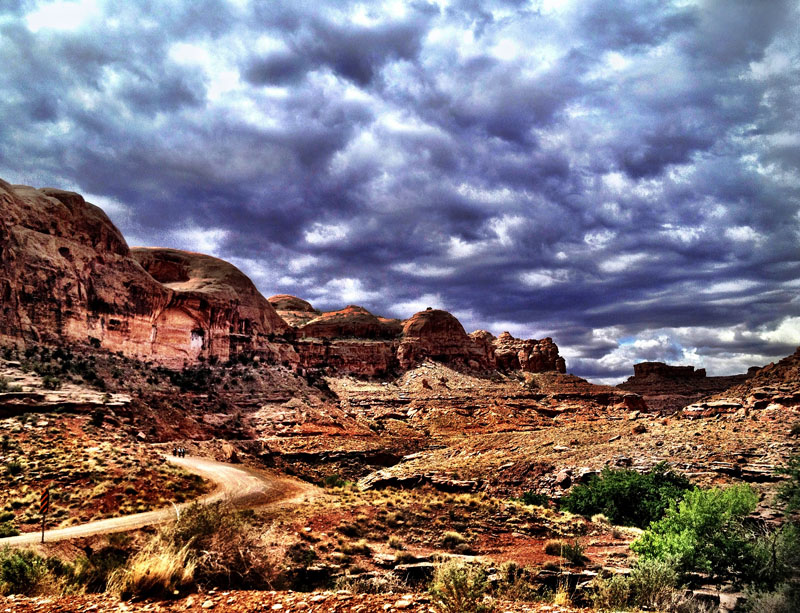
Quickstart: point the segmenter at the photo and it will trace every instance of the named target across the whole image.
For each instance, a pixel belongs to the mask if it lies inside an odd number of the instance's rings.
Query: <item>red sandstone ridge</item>
[[[474,370],[564,371],[564,362],[552,340],[518,340],[505,333],[497,339],[483,330],[468,336],[459,321],[447,311],[427,309],[402,322],[374,315],[362,307],[352,305],[338,311],[321,313],[302,299],[282,294],[266,300],[247,277],[233,265],[214,257],[165,248],[130,248],[103,211],[76,193],[11,185],[0,180],[0,297],[0,340],[44,343],[89,342],[105,349],[176,368],[207,358],[228,359],[242,353],[259,356],[271,362],[336,373],[383,376],[408,369],[427,359]]]
[[[315,338],[326,339],[341,338],[388,339],[395,338],[400,335],[402,329],[399,321],[393,320],[380,319],[362,307],[355,305],[350,305],[341,310],[323,313],[314,319],[298,327],[297,332],[298,338]]]
[[[541,340],[527,339],[516,339],[508,332],[503,332],[494,342],[495,354],[498,368],[508,370],[520,370],[533,373],[551,371],[556,371],[562,373],[566,372],[566,364],[564,359],[560,356],[556,344],[548,337]]]
[[[124,239],[101,209],[85,201],[79,194],[46,188],[39,190],[25,186],[13,186],[0,180],[0,294],[3,298],[0,313],[0,334],[8,340],[52,344],[63,342],[91,342],[109,350],[175,367],[203,356],[225,358],[241,351],[256,353],[275,361],[298,361],[290,345],[269,343],[267,336],[283,333],[289,329],[244,275],[232,266],[208,256],[185,254],[185,266],[164,260],[157,264],[154,250],[148,260],[153,272],[167,283],[162,283],[146,271],[132,255]],[[183,260],[174,251],[174,260]]]

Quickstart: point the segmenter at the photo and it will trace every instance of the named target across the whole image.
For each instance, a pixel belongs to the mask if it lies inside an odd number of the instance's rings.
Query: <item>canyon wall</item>
[[[337,311],[321,312],[301,298],[282,294],[266,300],[247,276],[228,262],[206,255],[165,248],[131,248],[103,211],[75,193],[48,188],[39,189],[0,182],[0,341],[22,343],[90,343],[96,347],[176,368],[210,359],[227,360],[243,354],[292,368],[370,376],[397,374],[429,359],[476,371],[519,370],[530,372],[565,371],[565,364],[552,340],[516,339],[506,332],[496,338],[484,330],[468,335],[457,318],[446,311],[428,308],[403,321],[377,316],[354,304]]]

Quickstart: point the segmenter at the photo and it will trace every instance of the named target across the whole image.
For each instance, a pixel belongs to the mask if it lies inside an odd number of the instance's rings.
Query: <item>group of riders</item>
[[[186,453],[186,449],[182,447],[173,447],[173,456],[182,458],[185,457]]]

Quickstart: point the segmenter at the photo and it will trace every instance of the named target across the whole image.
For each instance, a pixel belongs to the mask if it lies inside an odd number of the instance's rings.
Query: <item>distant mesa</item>
[[[496,338],[484,330],[468,335],[456,317],[446,311],[429,307],[404,321],[379,316],[358,305],[323,313],[301,298],[284,294],[265,299],[246,275],[232,264],[211,256],[167,248],[129,248],[123,236],[101,209],[85,201],[80,194],[55,189],[14,186],[0,180],[0,297],[0,340],[51,344],[65,342],[88,343],[135,358],[149,360],[174,368],[212,358],[227,360],[243,354],[304,371],[313,370],[380,376],[406,370],[427,359],[475,370],[565,371],[565,365],[553,340],[516,339],[506,332]]]
[[[634,365],[634,377],[638,378],[649,377],[656,377],[676,379],[685,378],[702,378],[706,377],[706,369],[700,369],[695,370],[695,366],[675,366],[660,362],[642,362]]]
[[[641,395],[651,410],[673,413],[709,395],[718,393],[746,380],[749,375],[716,376],[708,377],[705,369],[695,369],[694,365],[682,366],[670,365],[660,362],[643,362],[634,365],[634,376],[630,377],[617,388]]]

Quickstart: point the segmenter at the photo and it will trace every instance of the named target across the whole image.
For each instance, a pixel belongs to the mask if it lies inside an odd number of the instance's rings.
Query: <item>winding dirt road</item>
[[[255,506],[282,501],[307,493],[312,487],[293,481],[276,477],[272,478],[246,468],[193,456],[182,458],[167,456],[168,461],[215,483],[218,487],[213,492],[196,500],[208,503],[221,500],[225,500],[237,506]],[[147,512],[96,521],[84,524],[45,532],[45,543],[100,534],[126,531],[166,522],[175,518],[180,509],[192,503],[187,502],[182,504]],[[0,547],[24,545],[39,543],[41,539],[41,531],[0,539]]]

